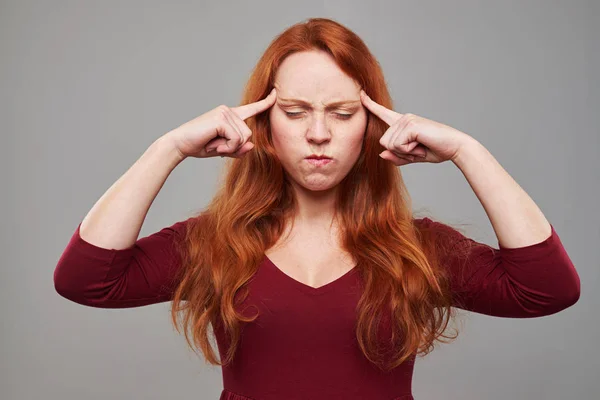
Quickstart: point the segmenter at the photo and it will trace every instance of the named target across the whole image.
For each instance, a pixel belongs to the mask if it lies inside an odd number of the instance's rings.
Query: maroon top
[[[222,368],[223,387],[220,400],[340,399],[412,400],[411,383],[415,356],[389,373],[382,372],[367,360],[358,347],[355,335],[355,309],[360,296],[359,275],[356,267],[334,281],[317,288],[306,285],[285,274],[265,256],[256,274],[249,283],[249,294],[245,301],[248,315],[260,314],[256,321],[245,325],[233,364]],[[550,315],[571,306],[578,300],[580,292],[579,277],[553,226],[551,236],[542,242],[521,248],[495,248],[473,241],[452,228],[452,238],[469,241],[476,244],[468,263],[460,266],[452,257],[445,258],[444,267],[451,269],[453,291],[458,299],[455,307],[497,317],[528,318]],[[79,234],[79,225],[59,260],[54,273],[55,288],[60,295],[74,302],[92,307],[111,308],[135,307],[169,301],[175,286],[172,277],[179,264],[172,243],[174,235],[183,233],[187,219],[140,239],[131,248],[119,250],[101,248],[83,240]],[[447,225],[423,217],[414,221],[441,230],[450,231]],[[222,330],[214,329],[221,358],[227,346]]]

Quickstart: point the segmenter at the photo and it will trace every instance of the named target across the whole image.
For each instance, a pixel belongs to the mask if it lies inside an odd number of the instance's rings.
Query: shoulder
[[[413,218],[413,224],[418,228],[422,230],[452,230],[452,227],[440,221],[433,219],[429,217],[420,217],[416,218]]]
[[[185,236],[187,230],[196,224],[201,223],[202,216],[193,216],[177,221],[170,225],[163,228],[163,230],[178,236]]]
[[[464,232],[464,228],[457,228],[447,223],[428,217],[421,217],[419,218],[413,218],[414,224],[422,238],[428,238],[440,245],[454,245],[466,242],[472,242]]]

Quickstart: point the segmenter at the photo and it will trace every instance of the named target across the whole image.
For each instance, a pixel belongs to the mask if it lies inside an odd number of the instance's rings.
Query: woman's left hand
[[[387,108],[373,101],[365,92],[361,90],[361,101],[366,108],[390,126],[381,138],[379,143],[386,149],[379,155],[384,159],[389,160],[397,166],[400,166],[416,162],[425,162],[438,163],[456,158],[461,148],[471,137],[465,133],[444,124],[409,113],[401,114]]]

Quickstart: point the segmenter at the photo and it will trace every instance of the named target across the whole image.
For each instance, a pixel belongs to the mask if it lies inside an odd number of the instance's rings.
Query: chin
[[[315,192],[320,191],[325,191],[330,190],[336,187],[339,182],[328,179],[311,179],[313,180],[304,181],[299,185],[306,190],[315,191]]]
[[[315,187],[307,186],[303,186],[303,188],[309,191],[316,192],[322,192],[327,191],[332,189],[337,185],[331,185],[329,186]]]

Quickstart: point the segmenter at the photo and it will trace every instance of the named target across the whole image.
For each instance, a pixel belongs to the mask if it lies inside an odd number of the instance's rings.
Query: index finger
[[[379,104],[374,101],[361,89],[360,95],[362,102],[365,106],[368,109],[374,114],[389,125],[391,125],[397,121],[402,115]]]
[[[230,109],[233,111],[243,120],[255,115],[269,108],[275,103],[276,97],[276,90],[274,87],[268,96],[261,100],[256,102],[232,108]]]

